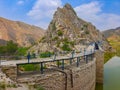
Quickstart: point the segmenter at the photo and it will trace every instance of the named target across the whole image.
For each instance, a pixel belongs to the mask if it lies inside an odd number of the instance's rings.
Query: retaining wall
[[[96,76],[96,61],[94,60],[88,63],[89,64],[85,64],[83,65],[78,67],[74,67],[70,69],[69,67],[69,69],[65,69],[63,73],[63,71],[57,72],[59,71],[56,71],[51,74],[46,74],[35,76],[29,78],[19,79],[18,80],[19,83],[27,83],[36,84],[42,86],[44,88],[46,89],[44,90],[95,90]]]
[[[54,72],[45,74],[34,75],[30,77],[31,76],[29,76],[25,78],[16,79],[16,73],[17,75],[16,70],[17,72],[16,67],[12,66],[5,66],[4,65],[3,70],[7,75],[8,76],[12,79],[15,80],[17,80],[17,82],[22,83],[26,83],[34,85],[35,84],[42,86],[46,90],[95,90],[96,78],[96,61],[95,59],[86,64],[80,65],[78,68],[77,66],[71,67],[62,71],[63,70],[54,70]]]

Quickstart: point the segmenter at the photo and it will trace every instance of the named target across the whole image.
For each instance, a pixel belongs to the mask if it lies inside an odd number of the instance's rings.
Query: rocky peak
[[[97,30],[95,26],[90,23],[87,22],[79,18],[74,10],[71,5],[67,4],[62,8],[58,8],[53,17],[53,19],[50,23],[48,27],[47,33],[46,34],[44,38],[44,39],[41,40],[42,44],[44,42],[48,43],[48,46],[53,47],[50,49],[57,48],[59,50],[64,50],[66,46],[68,50],[77,49],[75,50],[79,49],[75,46],[86,45],[91,42],[96,41],[105,41],[105,39],[101,33]]]

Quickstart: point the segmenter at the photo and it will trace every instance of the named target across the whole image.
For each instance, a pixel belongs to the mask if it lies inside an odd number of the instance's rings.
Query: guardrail
[[[83,61],[87,64],[89,61],[93,60],[94,56],[94,51],[91,50],[89,51],[84,50],[84,52],[76,53],[74,52],[76,51],[72,51],[70,56],[68,57],[65,56],[58,58],[57,59],[55,54],[53,58],[54,59],[48,60],[44,59],[43,61],[36,62],[22,63],[16,64],[17,66],[17,76],[23,75],[26,74],[30,74],[31,73],[32,74],[36,72],[38,73],[38,72],[42,74],[44,73],[46,69],[57,68],[64,70],[65,68],[65,66],[69,66],[74,64],[77,68],[78,67],[80,66],[80,62]],[[34,70],[30,71],[22,71],[21,69],[22,65],[24,67],[26,65],[33,65],[33,67],[39,66]],[[48,64],[46,63],[50,63],[50,65],[47,67],[44,66]],[[54,62],[54,65],[51,64],[53,64]]]

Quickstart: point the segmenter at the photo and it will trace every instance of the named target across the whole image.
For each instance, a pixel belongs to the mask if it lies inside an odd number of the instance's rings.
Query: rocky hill
[[[116,55],[120,56],[120,27],[117,27],[119,28],[107,30],[102,32],[109,42],[109,43],[113,48],[116,53]]]
[[[43,37],[45,31],[41,28],[31,25],[27,24],[22,22],[9,20],[4,18],[0,17],[0,45],[4,45],[6,41],[12,40],[16,43],[17,43],[21,46],[29,46],[33,44],[42,37]]]
[[[96,29],[96,27],[90,23],[83,20],[78,17],[76,13],[71,6],[72,5],[67,4],[62,8],[60,8],[58,7],[56,12],[55,13],[53,17],[53,19],[50,23],[48,27],[48,29],[45,35],[41,40],[40,43],[32,48],[34,50],[60,50],[58,51],[62,50],[66,51],[73,50],[79,50],[81,46],[89,44],[89,43],[98,41],[103,42],[104,45],[102,46],[107,46],[108,44],[106,40],[100,31]]]
[[[103,31],[104,36],[109,40],[118,41],[120,41],[120,27],[115,28],[117,29],[112,29]]]

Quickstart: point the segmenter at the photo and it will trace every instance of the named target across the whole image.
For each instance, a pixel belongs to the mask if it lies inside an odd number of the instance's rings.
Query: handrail
[[[16,64],[17,66],[17,76],[19,73],[18,66],[20,65],[33,64],[40,64],[40,70],[42,75],[44,71],[43,68],[44,70],[44,65],[43,67],[44,63],[53,62],[61,61],[62,62],[61,65],[62,70],[64,70],[65,67],[64,66],[65,60],[70,60],[70,65],[71,65],[73,60],[76,58],[77,59],[76,62],[77,60],[76,65],[78,68],[80,61],[80,57],[83,57],[87,64],[88,62],[88,58],[89,56],[91,60],[92,60],[94,56],[94,52],[93,51],[89,51],[75,55],[73,55],[69,57],[64,57],[66,56],[59,58],[46,60],[44,61],[34,62],[24,63],[20,63]],[[58,67],[59,67],[59,66],[58,65]]]

